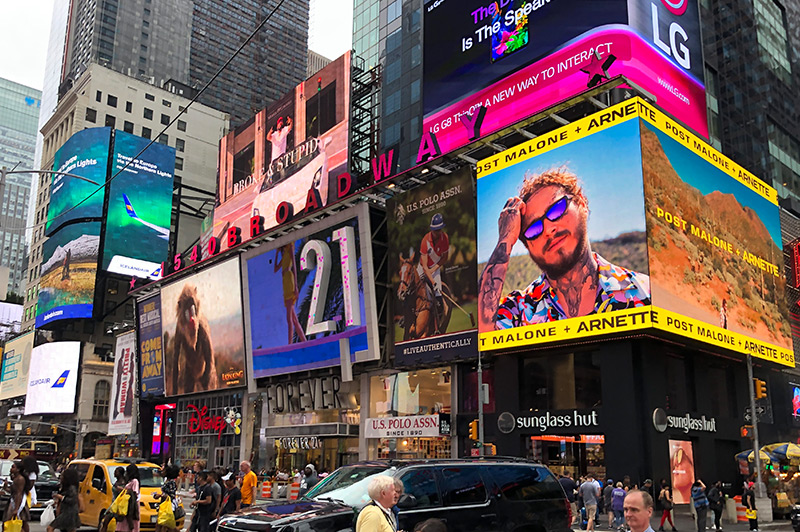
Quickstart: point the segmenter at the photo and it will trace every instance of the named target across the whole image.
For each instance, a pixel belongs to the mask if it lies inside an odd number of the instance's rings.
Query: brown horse
[[[406,259],[401,252],[399,256],[399,276],[400,280],[397,292],[397,297],[402,306],[403,326],[404,330],[403,341],[423,338],[446,332],[452,314],[452,306],[447,297],[443,297],[443,309],[440,315],[435,316],[436,308],[435,298],[432,286],[422,280],[417,270],[417,266],[414,261],[415,253],[412,249]],[[444,282],[441,289],[445,296],[451,296],[449,288]]]

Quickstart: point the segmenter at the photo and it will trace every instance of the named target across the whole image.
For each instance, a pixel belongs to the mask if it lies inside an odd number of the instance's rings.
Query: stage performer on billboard
[[[292,127],[292,118],[287,116],[285,124],[284,126],[284,117],[279,117],[275,128],[270,128],[266,138],[272,144],[271,163],[286,152],[287,143],[287,139]]]
[[[288,343],[294,343],[294,335],[297,334],[297,342],[305,342],[306,338],[295,309],[295,305],[299,295],[297,285],[296,267],[294,253],[294,243],[289,243],[276,250],[274,269],[274,273],[282,271],[282,284],[288,331]]]
[[[564,166],[533,175],[526,173],[519,195],[508,200],[499,216],[499,240],[480,278],[480,317],[482,330],[504,329],[646,305],[650,304],[649,276],[609,263],[591,249],[587,228],[589,208],[587,199],[577,177]],[[543,273],[526,288],[513,290],[502,298],[511,250],[518,238],[524,244],[532,260]]]

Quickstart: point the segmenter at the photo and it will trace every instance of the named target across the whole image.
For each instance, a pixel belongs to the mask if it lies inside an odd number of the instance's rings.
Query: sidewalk
[[[673,519],[678,532],[695,532],[697,529],[693,515],[688,510],[682,509],[673,511]],[[777,520],[770,523],[759,522],[759,530],[774,532],[793,532],[790,520]],[[722,524],[722,528],[724,532],[749,532],[749,522],[740,522],[735,524],[727,523],[723,517]],[[601,514],[595,528],[596,532],[604,531],[610,531],[607,526],[608,520],[607,514]],[[661,515],[661,511],[655,511],[651,520],[651,527],[657,532],[660,523]],[[713,532],[713,512],[708,519],[708,526],[705,532]],[[668,532],[672,531],[668,521],[666,521],[664,530]],[[572,530],[580,531],[579,527],[575,525]]]

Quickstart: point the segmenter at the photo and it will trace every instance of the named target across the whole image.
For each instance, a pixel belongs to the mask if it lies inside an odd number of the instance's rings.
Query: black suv
[[[552,473],[543,465],[523,460],[495,458],[497,459],[362,462],[342,467],[325,478],[298,501],[275,502],[257,506],[220,518],[217,532],[273,532],[350,531],[354,529],[358,512],[368,503],[367,486],[372,476],[379,473],[402,480],[405,492],[398,502],[400,530],[412,531],[416,524],[430,518],[438,518],[445,522],[449,531],[569,532],[571,520],[570,507],[562,488]]]

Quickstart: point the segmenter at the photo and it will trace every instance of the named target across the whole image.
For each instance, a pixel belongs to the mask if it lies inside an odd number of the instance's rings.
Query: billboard
[[[244,254],[243,271],[246,287],[246,304],[253,374],[257,378],[340,365],[342,357],[349,357],[351,363],[372,360],[378,357],[378,345],[370,232],[366,205],[343,212]]]
[[[557,2],[526,2],[522,0],[505,0],[492,3],[427,0],[425,11],[425,39],[423,84],[424,112],[423,131],[433,131],[443,154],[473,141],[476,112],[481,106],[487,110],[478,127],[481,135],[489,134],[578,94],[606,79],[621,75],[655,96],[659,106],[705,137],[708,133],[697,1],[683,0],[683,11],[679,14],[673,11],[671,2],[645,2],[641,0],[567,0]]]
[[[387,202],[389,238],[389,267],[394,305],[395,362],[401,365],[418,362],[436,356],[439,360],[477,356],[477,279],[473,172],[468,167],[394,197]]]
[[[638,97],[555,130],[478,163],[477,197],[479,284],[479,347],[491,350],[654,328],[793,367],[794,363],[784,294],[785,282],[781,268],[780,228],[776,191]]]
[[[86,129],[73,134],[55,154],[53,170],[83,177],[98,184],[93,184],[82,179],[54,174],[50,189],[50,198],[45,229],[45,235],[50,236],[60,227],[69,222],[89,218],[102,218],[104,195],[102,190],[95,192],[106,181],[111,134],[111,128],[103,127]]]
[[[161,293],[163,340],[165,369],[164,373],[166,396],[173,396],[243,386],[245,382],[244,334],[242,319],[241,286],[238,258],[226,261],[162,287]]]
[[[32,331],[7,342],[2,353],[2,368],[0,372],[0,400],[26,395],[27,387],[31,354],[35,333]]]
[[[75,403],[80,355],[80,341],[46,343],[32,349],[31,358],[25,405],[25,415],[43,414],[73,413],[75,409]]]
[[[151,142],[147,139],[119,131],[115,131],[111,171],[115,177],[108,186],[108,206],[102,264],[104,270],[125,275],[156,279],[160,277],[160,262],[167,260],[173,197],[173,180],[175,165],[175,148],[153,142],[138,158],[133,158]]]
[[[41,275],[35,325],[38,329],[55,320],[92,317],[100,238],[101,222],[84,222],[65,226],[46,240],[43,246]]]
[[[161,302],[160,294],[137,303],[140,370],[139,378],[141,386],[141,395],[145,397],[150,396],[159,396],[164,394],[164,354],[162,340]]]
[[[266,230],[325,206],[339,197],[338,178],[347,172],[348,162],[350,88],[350,56],[348,52],[296,87],[269,107],[259,112],[251,121],[221,140],[218,167],[218,199],[214,214],[214,236],[221,238],[230,227],[249,228],[252,216],[262,216],[261,226]],[[222,239],[221,252],[229,247],[227,239]],[[251,238],[242,234],[244,240]]]
[[[691,441],[679,440],[672,440],[668,440],[669,446],[670,468],[671,475],[672,497],[674,504],[687,504],[692,501],[691,494],[691,487],[695,480],[695,476],[693,454],[693,446]]]
[[[116,338],[114,368],[111,394],[112,406],[109,421],[108,435],[132,434],[134,429],[135,409],[134,391],[136,384],[135,368],[136,360],[136,335],[135,330],[118,335]]]

